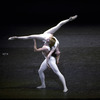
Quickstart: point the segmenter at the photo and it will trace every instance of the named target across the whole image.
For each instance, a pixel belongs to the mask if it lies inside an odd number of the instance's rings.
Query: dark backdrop
[[[100,10],[99,3],[100,5],[99,1],[95,0],[62,0],[36,0],[26,1],[22,0],[18,1],[19,0],[16,0],[12,1],[2,1],[0,4],[0,23],[1,25],[18,24],[49,24],[56,23],[61,20],[65,19],[76,14],[79,16],[79,17],[76,23],[79,24],[99,24],[100,22],[99,17],[100,19],[100,13],[99,15]]]
[[[99,15],[100,9],[100,4],[98,0],[63,0],[28,0],[27,1],[23,0],[12,0],[14,1],[8,0],[10,1],[1,1],[0,4],[0,38],[2,39],[6,38],[6,39],[13,34],[10,34],[12,30],[14,30],[12,26],[28,26],[32,25],[33,27],[36,26],[51,25],[53,25],[49,27],[51,27],[55,25],[60,21],[70,17],[77,14],[78,16],[78,18],[70,23],[68,23],[68,27],[70,25],[80,26],[78,25],[94,25],[92,26],[99,25],[100,23],[100,13]]]
[[[0,62],[0,98],[57,98],[100,98],[100,17],[99,12],[100,14],[100,7],[99,1],[95,0],[64,0],[60,0],[62,1],[56,0],[33,0],[29,1],[29,0],[25,1],[19,0],[21,1],[15,0],[12,1],[8,0],[6,1],[2,0],[0,3]],[[33,48],[33,40],[24,40],[26,41],[20,40],[8,41],[8,37],[12,36],[27,35],[31,34],[35,34],[35,32],[41,33],[53,26],[57,24],[58,22],[76,14],[79,15],[77,19],[64,25],[55,35],[60,43],[60,49],[61,53],[60,62],[58,66],[60,70],[65,77],[69,91],[67,94],[63,94],[61,84],[58,78],[52,71],[51,69],[46,70],[46,76],[47,88],[43,90],[37,90],[36,87],[40,84],[40,80],[38,74],[38,70],[40,65],[44,58],[42,57],[41,53],[34,53]],[[42,42],[37,41],[38,47]]]

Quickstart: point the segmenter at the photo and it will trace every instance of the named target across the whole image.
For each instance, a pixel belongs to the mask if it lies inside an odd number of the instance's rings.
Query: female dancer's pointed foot
[[[63,90],[63,92],[67,92],[69,90],[67,88]]]
[[[37,87],[38,89],[45,88],[47,87],[44,85],[39,86]]]
[[[9,37],[8,40],[13,40],[19,38],[16,36],[11,36],[13,37]]]
[[[70,16],[69,21],[71,21],[77,18],[79,16],[77,15],[71,17]]]
[[[77,18],[79,16],[77,15],[73,16],[72,17],[73,20]]]

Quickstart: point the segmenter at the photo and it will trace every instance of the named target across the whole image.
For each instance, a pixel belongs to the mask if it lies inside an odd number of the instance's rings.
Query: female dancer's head
[[[53,36],[48,39],[46,41],[50,47],[51,49],[53,47],[56,41],[54,37]]]

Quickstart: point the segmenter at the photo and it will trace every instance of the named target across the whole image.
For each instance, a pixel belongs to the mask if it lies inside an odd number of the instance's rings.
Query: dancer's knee
[[[43,70],[39,69],[38,72],[39,74],[43,73]]]
[[[39,74],[42,72],[40,68],[38,71]]]
[[[58,70],[54,70],[54,73],[58,75],[59,76],[60,76],[60,72]]]
[[[60,79],[62,77],[64,76],[60,73],[62,72],[57,71],[56,73]]]

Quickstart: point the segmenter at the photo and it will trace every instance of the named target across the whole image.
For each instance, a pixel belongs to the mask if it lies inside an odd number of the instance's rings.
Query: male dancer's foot
[[[38,89],[45,88],[47,87],[44,85],[39,86],[37,87]]]
[[[63,92],[67,92],[68,90],[66,87],[63,91]]]

